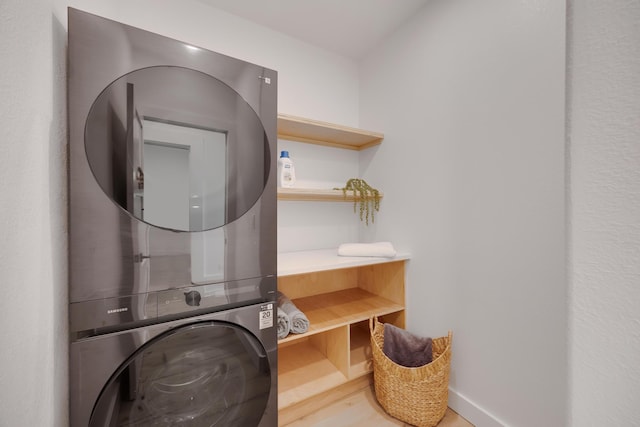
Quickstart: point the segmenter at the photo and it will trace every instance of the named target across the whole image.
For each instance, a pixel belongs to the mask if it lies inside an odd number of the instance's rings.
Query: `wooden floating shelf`
[[[324,189],[292,188],[277,188],[277,200],[302,201],[332,201],[341,202],[359,200],[359,197],[354,197],[351,192],[347,192],[346,198],[342,190]],[[380,192],[380,198],[382,199],[384,195],[383,192]]]
[[[283,139],[334,147],[355,150],[362,150],[380,144],[385,136],[381,133],[368,131],[360,129],[303,118],[282,114],[278,114],[278,131],[277,129],[278,138]]]

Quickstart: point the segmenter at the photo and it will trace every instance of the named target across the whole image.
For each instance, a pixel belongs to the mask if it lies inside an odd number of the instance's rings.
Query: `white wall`
[[[355,126],[358,119],[358,83],[357,66],[353,61],[264,27],[259,26],[235,16],[192,0],[177,1],[167,0],[96,0],[52,0],[56,6],[56,16],[66,25],[66,7],[70,6],[133,26],[157,33],[270,68],[278,70],[279,88],[278,112],[313,118]]]
[[[330,248],[336,248],[342,243],[359,241],[359,221],[351,203],[278,201],[278,252],[286,252]],[[279,152],[284,149],[289,152],[296,171],[296,187],[330,189],[344,187],[347,180],[359,176],[359,156],[357,151],[282,140],[279,143]]]
[[[3,295],[0,299],[0,336],[2,340],[0,355],[0,426],[66,426],[67,398],[67,328],[66,305],[67,296],[66,263],[66,169],[64,143],[66,133],[64,75],[64,30],[52,20],[50,0],[3,0],[0,6],[0,117],[0,236],[0,279]]]
[[[364,233],[367,240],[389,240],[412,254],[408,275],[408,330],[430,336],[442,336],[452,328],[454,339],[450,405],[478,426],[508,425],[521,427],[565,426],[567,407],[567,320],[565,270],[565,170],[564,147],[565,3],[559,1],[467,0],[433,0],[361,63],[361,126],[385,132],[385,142],[362,155],[360,168],[365,179],[381,183],[385,196],[376,226]]]
[[[640,271],[640,2],[617,0],[570,0],[568,36],[568,129],[571,165],[570,175],[571,189],[570,293],[571,305],[570,376],[571,426],[640,426]]]

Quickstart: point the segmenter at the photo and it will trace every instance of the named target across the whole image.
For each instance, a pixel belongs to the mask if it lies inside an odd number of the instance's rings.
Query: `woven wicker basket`
[[[433,361],[425,366],[410,368],[396,364],[383,353],[384,333],[384,324],[379,322],[377,318],[371,318],[370,323],[372,352],[373,356],[374,384],[376,398],[388,414],[407,423],[420,427],[432,427],[437,425],[444,416],[447,408],[449,375],[450,369],[452,334],[450,330],[447,337],[433,338]]]

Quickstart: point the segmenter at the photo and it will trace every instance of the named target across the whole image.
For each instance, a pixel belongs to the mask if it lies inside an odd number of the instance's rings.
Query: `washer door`
[[[214,321],[208,321],[188,325],[171,330],[149,341],[131,356],[113,375],[103,389],[94,407],[89,426],[184,426],[195,427],[228,426],[256,426],[262,417],[269,397],[271,381],[271,374],[266,352],[258,339],[247,330],[233,324]]]

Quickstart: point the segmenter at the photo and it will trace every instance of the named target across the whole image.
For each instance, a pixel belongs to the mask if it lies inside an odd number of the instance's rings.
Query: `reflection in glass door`
[[[145,119],[144,124],[145,197],[144,218],[146,222],[177,230],[202,230],[218,227],[203,233],[193,233],[191,240],[191,261],[192,283],[198,284],[224,281],[224,230],[218,228],[226,222],[227,178],[227,156],[226,133],[218,131],[193,127],[183,124],[169,123]]]
[[[180,145],[146,140],[144,144],[145,176],[144,209],[142,217],[145,221],[154,224],[159,224],[174,229],[189,229],[189,147]]]

